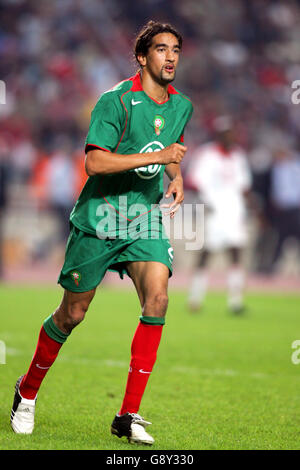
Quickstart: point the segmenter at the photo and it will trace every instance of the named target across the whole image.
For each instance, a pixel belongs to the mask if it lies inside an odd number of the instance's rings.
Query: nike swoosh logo
[[[131,103],[133,106],[134,106],[138,104],[142,103],[142,101],[136,101],[133,99],[132,98]]]
[[[38,364],[36,364],[36,367],[42,369],[48,369],[51,367],[49,366],[50,367],[45,367],[41,366]]]
[[[142,369],[140,369],[139,372],[145,374],[151,374],[151,370],[149,373],[149,371],[145,371]]]

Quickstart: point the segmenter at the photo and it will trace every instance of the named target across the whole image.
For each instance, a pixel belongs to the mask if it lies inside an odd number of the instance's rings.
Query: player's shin
[[[205,269],[198,269],[194,274],[191,283],[188,296],[188,304],[191,309],[197,309],[202,306],[203,302],[204,302],[207,290],[208,280],[208,275]]]
[[[31,400],[35,399],[43,379],[55,360],[63,343],[64,343],[69,335],[64,333],[58,329],[53,320],[52,315],[50,315],[45,321],[40,331],[37,346],[29,368],[20,385],[19,391],[22,397]]]
[[[244,296],[245,274],[242,268],[236,267],[231,270],[228,275],[228,305],[231,310],[237,311],[243,309]]]
[[[125,394],[121,409],[119,413],[121,415],[127,412],[132,413],[137,413],[150,375],[156,360],[158,348],[161,340],[162,330],[165,320],[159,317],[144,317],[140,317],[140,322],[136,330],[131,347],[131,358]]]

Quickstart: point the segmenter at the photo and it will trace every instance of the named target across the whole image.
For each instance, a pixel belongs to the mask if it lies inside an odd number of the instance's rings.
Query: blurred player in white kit
[[[187,175],[187,180],[192,188],[197,191],[201,201],[205,206],[204,233],[204,248],[200,251],[197,266],[193,275],[188,296],[188,303],[190,310],[195,311],[200,310],[204,302],[208,284],[208,262],[211,254],[225,250],[229,257],[230,263],[227,276],[228,296],[228,308],[235,313],[241,313],[244,309],[244,295],[245,275],[242,260],[243,250],[247,242],[247,201],[250,191],[252,178],[245,153],[236,145],[232,120],[229,116],[221,116],[214,120],[215,139],[211,142],[201,145],[195,152],[192,163]]]

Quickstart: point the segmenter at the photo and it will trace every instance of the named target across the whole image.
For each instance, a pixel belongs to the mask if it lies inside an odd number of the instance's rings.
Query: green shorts
[[[66,248],[65,260],[57,282],[66,289],[73,292],[86,292],[95,288],[100,284],[107,270],[118,272],[122,280],[125,273],[128,274],[126,267],[126,262],[131,261],[156,261],[165,264],[169,270],[169,277],[172,273],[173,249],[170,244],[169,240],[165,237],[161,237],[157,239],[146,239],[142,238],[132,239],[102,239],[81,230],[71,224],[71,228],[69,237]]]

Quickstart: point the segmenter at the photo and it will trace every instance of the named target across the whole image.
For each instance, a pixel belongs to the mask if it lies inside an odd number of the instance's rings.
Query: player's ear
[[[146,56],[142,55],[144,54],[139,54],[138,56],[137,54],[137,59],[141,67],[144,67],[146,64]]]

